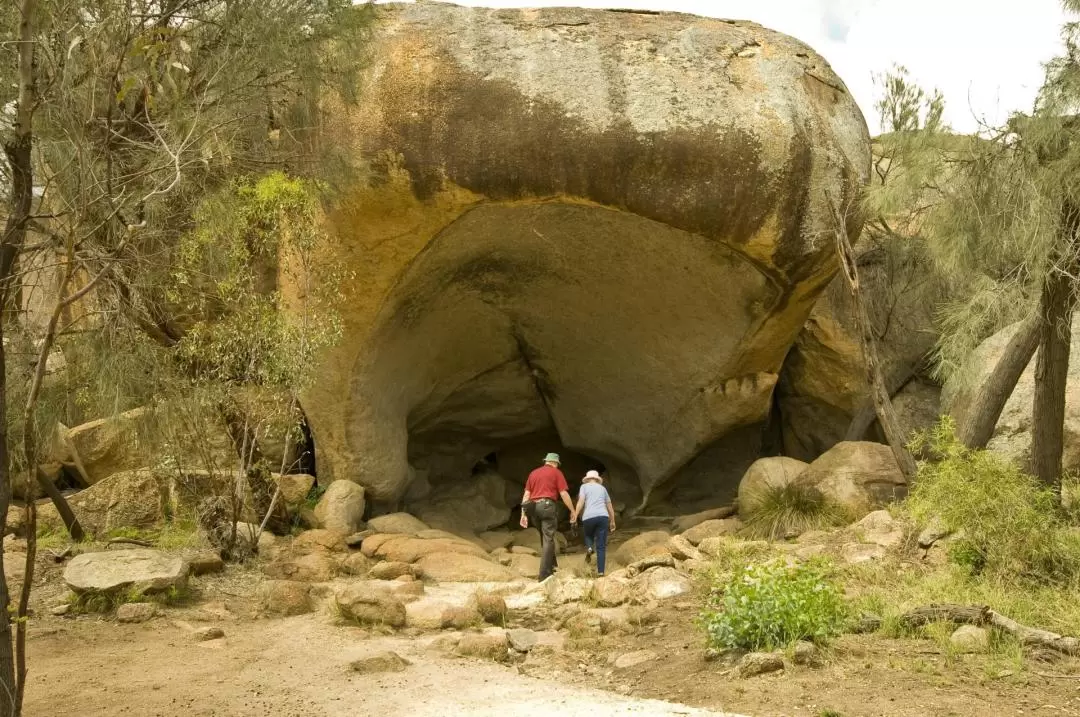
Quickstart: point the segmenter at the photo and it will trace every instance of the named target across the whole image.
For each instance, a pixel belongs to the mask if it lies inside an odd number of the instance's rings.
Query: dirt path
[[[226,632],[225,639],[195,643],[188,630],[165,618],[133,627],[84,618],[34,634],[30,643],[32,674],[26,714],[87,716],[138,715],[147,717],[261,715],[280,717],[442,717],[449,714],[482,717],[533,717],[537,714],[556,714],[562,717],[594,717],[614,715],[721,717],[722,713],[651,700],[632,699],[584,686],[558,686],[558,673],[550,681],[524,676],[515,668],[489,663],[444,658],[429,646],[431,638],[366,638],[362,631],[333,625],[322,615],[275,620],[218,622]],[[354,659],[389,648],[414,663],[405,672],[358,676],[346,667]]]

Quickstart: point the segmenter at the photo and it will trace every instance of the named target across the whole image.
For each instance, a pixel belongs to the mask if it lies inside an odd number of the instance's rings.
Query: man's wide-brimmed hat
[[[548,453],[544,460],[545,463],[550,462],[557,463],[555,464],[561,463],[560,456],[556,453]]]

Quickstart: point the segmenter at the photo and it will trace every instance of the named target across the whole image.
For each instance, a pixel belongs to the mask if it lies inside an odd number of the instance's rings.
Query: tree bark
[[[1064,431],[1065,398],[1070,354],[1072,317],[1076,301],[1076,283],[1074,279],[1080,266],[1078,254],[1080,234],[1080,208],[1068,204],[1062,211],[1062,250],[1052,261],[1043,282],[1038,311],[1039,329],[1039,342],[1035,374],[1035,384],[1032,417],[1031,472],[1056,492],[1060,493]]]
[[[853,298],[853,308],[863,351],[867,381],[875,407],[878,419],[899,467],[904,476],[910,481],[915,478],[917,467],[915,460],[905,444],[905,434],[896,416],[888,389],[884,380],[878,357],[875,337],[861,295],[855,253],[848,237],[844,217],[834,204],[836,242],[842,270]]]
[[[1024,322],[1009,343],[986,381],[981,385],[961,424],[957,426],[957,438],[970,449],[984,449],[992,436],[998,420],[1020,377],[1026,369],[1039,343],[1041,323],[1038,319],[1033,318]]]
[[[877,417],[877,411],[875,403],[872,398],[868,398],[854,415],[845,435],[844,441],[859,441],[864,440],[866,434],[873,424]],[[890,399],[903,389],[915,375],[916,369],[912,366],[896,375],[893,379],[887,383],[887,387]]]

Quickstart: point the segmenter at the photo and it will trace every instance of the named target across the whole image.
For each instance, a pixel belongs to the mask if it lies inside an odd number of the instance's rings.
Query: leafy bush
[[[956,438],[952,421],[946,417],[934,430],[918,439],[919,447],[928,447],[935,460],[921,464],[917,479],[906,502],[907,509],[916,520],[925,524],[936,519],[946,528],[963,536],[949,554],[954,562],[996,579],[1016,579],[1057,582],[1080,576],[1080,539],[1070,531],[1056,495],[1034,477],[1019,470],[1006,459],[991,452],[967,449]]]
[[[846,517],[841,509],[829,501],[816,487],[795,483],[779,486],[768,486],[762,489],[751,512],[743,517],[746,523],[745,533],[753,537],[774,540],[782,539],[792,533],[801,533],[842,524]]]
[[[824,563],[789,565],[781,559],[746,565],[736,569],[726,585],[714,585],[701,618],[710,646],[719,649],[773,650],[787,646],[799,640],[822,642],[839,632],[846,618],[846,607],[840,590],[829,577]]]

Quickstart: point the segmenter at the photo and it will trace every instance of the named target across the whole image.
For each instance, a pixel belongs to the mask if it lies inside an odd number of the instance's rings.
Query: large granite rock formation
[[[870,148],[866,125],[852,97],[824,60],[805,44],[755,24],[679,15],[577,9],[495,10],[426,3],[379,6],[359,105],[330,129],[368,163],[366,176],[328,214],[338,261],[355,273],[343,296],[344,339],[325,358],[303,404],[316,442],[319,480],[348,479],[362,483],[376,504],[394,503],[418,480],[435,486],[467,478],[476,461],[532,437],[545,435],[633,480],[639,504],[680,484],[682,468],[735,431],[764,422],[783,359],[835,269],[829,200],[848,203],[869,174]],[[693,481],[717,481],[708,470],[696,470]]]

